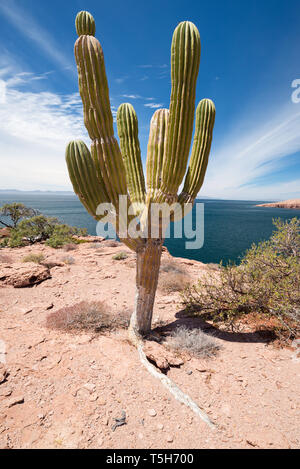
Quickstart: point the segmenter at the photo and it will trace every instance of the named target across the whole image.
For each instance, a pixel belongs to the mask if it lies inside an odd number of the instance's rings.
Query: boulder
[[[49,270],[47,267],[33,263],[23,263],[21,264],[15,264],[12,266],[4,266],[0,270],[0,282],[6,285],[11,285],[15,288],[20,288],[29,287],[33,285],[38,284],[52,277]]]
[[[158,368],[162,370],[166,370],[173,366],[178,367],[184,364],[184,362],[181,357],[176,356],[170,351],[163,346],[154,341],[146,342],[143,349],[145,354],[148,359],[155,363]]]

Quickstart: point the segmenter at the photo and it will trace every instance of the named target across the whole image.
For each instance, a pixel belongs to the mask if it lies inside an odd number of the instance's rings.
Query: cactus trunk
[[[155,296],[157,287],[162,249],[163,240],[149,240],[143,249],[137,252],[136,285],[136,293],[135,308],[131,320],[131,326],[135,332],[142,336],[147,335],[151,330],[151,326]]]

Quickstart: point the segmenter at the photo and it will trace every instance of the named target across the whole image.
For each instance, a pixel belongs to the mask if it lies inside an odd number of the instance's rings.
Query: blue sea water
[[[173,256],[197,260],[206,263],[215,263],[232,261],[239,262],[239,259],[252,244],[269,238],[274,228],[271,220],[279,217],[285,220],[300,216],[300,210],[257,207],[254,205],[265,202],[206,199],[197,201],[204,204],[204,246],[200,249],[188,251],[185,247],[186,239],[178,239],[173,237],[166,239],[165,244]],[[0,207],[5,203],[21,202],[30,207],[38,209],[45,215],[58,217],[62,222],[82,228],[86,228],[91,235],[96,235],[96,221],[88,214],[75,195],[48,193],[2,193],[0,195]]]

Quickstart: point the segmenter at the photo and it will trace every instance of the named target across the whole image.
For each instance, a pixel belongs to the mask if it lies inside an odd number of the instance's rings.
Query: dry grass
[[[161,291],[168,294],[174,292],[180,292],[182,291],[190,285],[190,278],[187,273],[165,272],[160,274],[158,286]]]
[[[65,244],[63,247],[64,251],[68,252],[71,251],[75,250],[77,249],[77,245],[73,243],[67,243],[69,244]]]
[[[210,335],[206,334],[202,331],[198,329],[189,329],[184,326],[179,326],[173,331],[171,335],[167,340],[166,345],[170,348],[177,351],[185,351],[189,353],[194,356],[202,358],[206,358],[214,356],[220,348],[215,339]]]
[[[51,329],[57,329],[68,332],[79,332],[83,331],[96,332],[100,332],[128,327],[130,318],[129,313],[125,311],[114,316],[110,311],[109,307],[103,302],[99,301],[89,302],[83,301],[74,305],[67,307],[61,309],[48,315],[46,322],[46,326]]]
[[[62,258],[62,263],[63,261],[66,265],[70,265],[75,264],[75,260],[74,258],[70,256],[67,256]]]
[[[112,257],[113,260],[124,260],[128,258],[128,254],[126,252],[122,252],[122,251],[118,253],[113,256]]]
[[[168,273],[173,272],[171,273],[185,274],[186,272],[182,266],[174,261],[175,260],[170,260],[168,261],[162,261],[160,268],[160,271],[163,272]]]
[[[117,241],[113,240],[105,240],[102,242],[105,247],[120,247],[120,245],[121,243]]]
[[[103,248],[103,244],[98,242],[95,242],[91,243],[88,247],[91,249],[99,249]]]
[[[13,263],[13,259],[9,256],[5,254],[0,254],[0,263],[5,263],[9,264]]]
[[[44,259],[44,255],[40,253],[41,254],[36,254],[32,253],[26,256],[22,259],[22,262],[32,262],[38,264],[40,264]]]

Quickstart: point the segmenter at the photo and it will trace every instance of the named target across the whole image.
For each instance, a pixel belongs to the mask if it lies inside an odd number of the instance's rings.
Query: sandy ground
[[[39,252],[60,259],[67,256],[74,257],[74,264],[51,269],[52,278],[34,287],[18,289],[8,286],[0,286],[0,339],[5,346],[5,368],[10,374],[0,386],[0,448],[300,448],[299,378],[300,364],[291,349],[278,349],[266,344],[261,336],[251,331],[236,333],[219,332],[217,340],[222,348],[216,357],[208,359],[185,358],[182,367],[171,368],[167,375],[189,394],[217,425],[217,430],[211,430],[185,406],[176,401],[160,383],[148,373],[139,361],[137,351],[127,342],[125,330],[104,335],[83,333],[74,335],[46,329],[45,322],[47,315],[61,307],[81,301],[98,299],[106,301],[114,313],[133,308],[135,283],[135,256],[124,247],[106,247],[96,250],[84,243],[75,251],[67,253],[42,246],[28,247],[4,251],[16,262],[30,252]],[[186,320],[181,313],[180,297],[178,293],[167,295],[158,290],[153,323],[163,320],[174,326],[188,322],[195,327],[204,327],[200,320]],[[179,259],[193,280],[205,271],[206,267],[199,262]],[[124,409],[127,423],[113,431],[114,418],[120,418]],[[122,261],[112,261],[112,255],[121,250],[129,252],[129,257]]]

